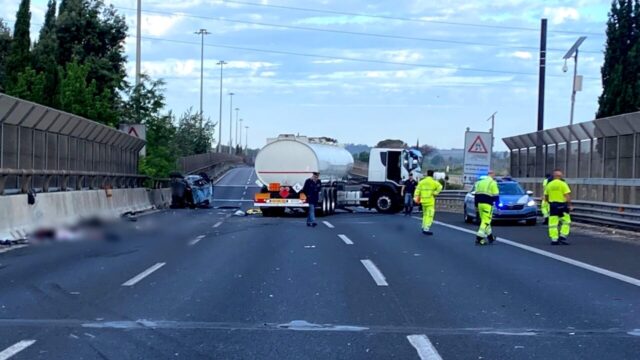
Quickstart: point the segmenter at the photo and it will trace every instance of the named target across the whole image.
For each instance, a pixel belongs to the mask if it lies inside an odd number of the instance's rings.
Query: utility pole
[[[245,150],[249,149],[248,148],[248,132],[249,126],[245,126]]]
[[[493,161],[494,159],[493,155],[495,140],[494,132],[495,126],[495,117],[497,113],[497,111],[490,116],[486,121],[491,120],[491,130],[490,130],[492,138],[491,140],[490,159],[490,165],[491,169],[495,170]]]
[[[141,0],[137,0],[137,13],[136,36],[136,63],[135,68],[136,74],[135,83],[137,87],[140,83],[141,77]]]
[[[223,85],[223,66],[227,64],[225,61],[221,60],[216,64],[220,66],[220,93],[219,98],[220,96],[219,102],[220,100],[219,109],[219,119],[218,123],[219,131],[219,136],[217,148],[217,152],[219,153],[223,150],[221,149],[222,133],[222,119]]]
[[[232,92],[229,93],[230,99],[230,110],[229,135],[229,153],[233,155],[233,147],[232,143],[233,139],[232,139],[233,119],[233,96],[236,94]]]
[[[236,124],[235,131],[235,137],[236,141],[235,146],[237,147],[239,142],[241,142],[238,136],[238,130],[239,112],[240,108],[235,108],[236,114],[236,121],[235,126]]]
[[[199,109],[200,119],[200,128],[204,127],[203,126],[203,71],[204,53],[203,55],[204,47],[204,36],[210,34],[206,29],[201,29],[193,34],[201,35],[201,63],[200,86],[200,105]]]
[[[568,69],[567,64],[567,60],[573,57],[574,59],[574,66],[573,81],[571,101],[570,121],[570,125],[573,125],[574,114],[575,100],[577,91],[582,91],[582,77],[579,78],[577,74],[578,60],[579,48],[586,38],[585,36],[578,37],[578,39],[565,55],[562,59],[566,60],[562,70],[566,73]]]
[[[539,80],[538,99],[538,110],[537,127],[537,131],[542,131],[544,128],[544,109],[545,89],[546,67],[547,27],[547,19],[543,18],[541,21],[540,48]]]
[[[240,122],[239,127],[239,135],[238,140],[239,144],[239,148],[242,149],[242,127],[243,119],[240,119],[239,122]]]

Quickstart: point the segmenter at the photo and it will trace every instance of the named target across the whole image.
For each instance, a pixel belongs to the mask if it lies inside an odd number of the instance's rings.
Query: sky
[[[199,108],[200,84],[200,36],[193,33],[202,27],[211,33],[204,38],[204,115],[217,122],[219,118],[220,74],[219,60],[227,61],[223,76],[222,143],[229,143],[230,92],[234,92],[232,108],[239,108],[239,116],[249,128],[249,147],[262,147],[266,138],[286,133],[337,138],[341,143],[362,143],[372,145],[385,138],[397,138],[413,145],[417,140],[441,148],[459,148],[463,146],[465,129],[487,131],[491,126],[487,119],[496,111],[496,150],[506,150],[501,138],[535,131],[537,119],[538,75],[540,18],[548,18],[548,43],[545,113],[545,129],[569,124],[573,60],[568,63],[570,71],[564,74],[562,57],[580,35],[588,37],[580,49],[578,73],[584,76],[583,90],[576,96],[575,123],[594,119],[601,88],[600,72],[610,0],[477,0],[455,1],[411,0],[384,1],[362,0],[184,0],[178,1],[142,0],[142,70],[153,78],[166,80],[167,108],[177,113]],[[135,71],[136,0],[104,0],[126,16],[130,35],[127,41],[128,73],[133,83]],[[36,38],[44,17],[46,0],[32,0],[32,39]],[[19,0],[0,0],[0,16],[12,24]],[[235,114],[233,110],[233,136],[235,144]]]

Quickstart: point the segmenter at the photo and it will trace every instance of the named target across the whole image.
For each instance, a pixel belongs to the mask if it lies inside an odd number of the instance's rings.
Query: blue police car
[[[523,221],[528,225],[535,225],[537,222],[537,205],[532,196],[533,192],[524,190],[518,182],[508,177],[496,178],[499,190],[499,199],[494,208],[493,217],[494,222],[503,220],[510,221]],[[475,203],[475,185],[472,190],[466,194],[464,202],[464,220],[468,223],[477,222],[478,218]]]

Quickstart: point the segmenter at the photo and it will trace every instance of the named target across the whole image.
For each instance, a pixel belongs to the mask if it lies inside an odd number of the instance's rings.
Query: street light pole
[[[193,34],[201,35],[201,63],[200,86],[200,105],[199,109],[200,119],[200,128],[202,128],[203,124],[203,70],[204,52],[203,54],[204,46],[204,36],[210,34],[206,29],[201,29]]]
[[[227,64],[225,61],[221,60],[216,64],[220,66],[220,96],[219,102],[220,100],[219,109],[219,119],[218,123],[219,131],[219,136],[217,148],[217,152],[221,152],[222,130],[222,113],[223,91],[223,66]]]
[[[492,139],[491,140],[490,159],[490,166],[492,170],[496,170],[494,168],[494,161],[493,152],[495,141],[494,131],[495,127],[495,117],[497,113],[497,111],[490,116],[486,121],[491,120],[491,135]]]
[[[245,150],[249,149],[248,148],[248,132],[249,126],[245,126]]]
[[[229,132],[229,154],[233,154],[232,148],[233,144],[232,142],[233,140],[232,135],[233,123],[233,96],[236,94],[232,92],[229,93],[230,99],[230,113]]]
[[[135,84],[138,85],[140,84],[141,72],[141,0],[137,0],[137,13],[136,36],[136,62],[135,69],[136,73]]]
[[[239,134],[237,140],[238,138],[239,147],[242,151],[242,125],[243,119],[240,119],[239,122],[240,122],[239,129]]]
[[[567,73],[567,60],[573,57],[574,59],[574,69],[571,102],[570,121],[570,125],[573,125],[574,113],[576,93],[580,90],[577,85],[577,81],[578,77],[577,72],[578,60],[579,48],[586,38],[585,36],[578,37],[578,39],[565,55],[563,58],[566,61],[563,67],[563,71]]]
[[[239,142],[242,142],[239,140],[238,133],[238,128],[239,110],[240,110],[239,108],[235,108],[236,113],[235,136],[236,142],[235,144],[237,148]]]

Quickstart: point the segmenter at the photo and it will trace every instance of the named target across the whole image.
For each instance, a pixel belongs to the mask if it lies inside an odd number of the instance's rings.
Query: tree
[[[176,138],[176,143],[179,156],[185,156],[204,153],[208,152],[211,147],[211,142],[213,134],[213,125],[209,119],[205,119],[203,122],[202,127],[200,127],[200,117],[199,113],[194,113],[191,108],[182,115],[178,121],[178,126]]]
[[[364,152],[360,152],[357,156],[357,160],[359,161],[368,163],[370,158],[370,152],[366,151],[362,151]]]
[[[18,78],[18,74],[22,73],[30,63],[30,24],[31,16],[29,0],[21,0],[16,16],[13,38],[11,42],[10,50],[7,59],[6,69],[7,81],[7,90],[11,89],[17,82]]]
[[[33,68],[38,72],[42,73],[45,81],[44,88],[44,95],[41,104],[53,107],[58,107],[58,85],[59,79],[58,66],[56,60],[56,54],[58,50],[58,43],[56,33],[56,0],[49,0],[44,23],[40,31],[38,42],[34,44],[32,60]]]
[[[4,91],[6,84],[6,72],[5,72],[7,64],[6,60],[8,56],[10,50],[11,44],[11,31],[4,20],[0,18],[0,91]]]
[[[424,157],[426,157],[432,154],[436,149],[436,148],[430,145],[426,144],[425,144],[421,146],[420,145],[419,149],[423,156]]]
[[[406,148],[407,146],[408,145],[401,140],[395,139],[387,139],[379,142],[376,146],[378,148]]]
[[[599,107],[596,117],[601,118],[640,110],[640,55],[640,3],[636,0],[614,0],[611,7],[606,32],[607,37],[604,63],[601,70],[603,87],[603,91],[599,99]]]
[[[171,171],[176,170],[177,152],[176,141],[176,129],[173,123],[173,116],[170,112],[169,114],[150,118],[145,122],[146,128],[146,151],[147,155],[140,160],[140,169],[142,173],[151,177],[162,178],[167,177]]]
[[[45,88],[45,79],[44,74],[38,73],[30,67],[28,67],[17,76],[16,84],[10,90],[9,94],[18,98],[31,101],[38,103],[41,103],[44,96]]]
[[[432,166],[438,168],[443,166],[445,162],[444,157],[438,154],[433,157],[430,162]]]

